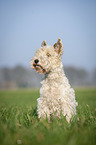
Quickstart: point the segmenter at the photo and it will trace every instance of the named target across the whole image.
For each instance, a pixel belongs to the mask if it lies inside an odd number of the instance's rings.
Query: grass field
[[[48,123],[48,120],[44,120],[40,121],[38,118],[36,109],[37,103],[36,99],[39,97],[39,91],[37,90],[20,90],[10,91],[8,90],[4,91],[0,91],[0,145],[19,145],[17,144],[26,145],[77,145],[95,145],[96,143],[96,89],[76,89],[76,99],[79,105],[78,104],[77,111],[77,115],[74,119],[70,124],[67,123],[65,118],[63,116],[61,119],[55,118],[54,117],[52,123]]]

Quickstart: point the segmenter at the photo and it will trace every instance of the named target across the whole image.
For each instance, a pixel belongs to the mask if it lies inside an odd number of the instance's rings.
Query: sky
[[[40,47],[43,40],[46,40],[49,45],[54,45],[58,38],[61,38],[64,46],[64,52],[62,56],[62,61],[65,66],[72,66],[80,68],[84,68],[90,70],[96,68],[96,0],[0,0],[0,67],[13,67],[19,64],[30,68],[30,60],[34,55],[36,51]]]

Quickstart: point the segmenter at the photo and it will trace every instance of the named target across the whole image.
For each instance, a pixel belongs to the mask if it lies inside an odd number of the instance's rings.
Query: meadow
[[[64,117],[62,115],[61,119],[56,118],[56,117],[52,119],[52,120],[49,124],[47,119],[45,120],[40,120],[38,119],[37,110],[36,105],[37,107],[37,101],[36,101],[39,96],[39,90],[9,90],[1,90],[0,93],[0,145],[19,145],[17,144],[26,145],[95,145],[96,143],[96,89],[88,88],[89,89],[84,88],[86,89],[77,89],[75,90],[76,94],[76,99],[78,103],[77,112],[77,116],[74,117],[72,121],[71,121],[69,125]]]

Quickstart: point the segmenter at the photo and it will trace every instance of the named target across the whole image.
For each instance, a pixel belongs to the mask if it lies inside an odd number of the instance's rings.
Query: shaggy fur
[[[53,47],[48,45],[46,41],[43,41],[42,45],[41,43],[41,48],[38,49],[35,55],[31,61],[31,65],[34,70],[35,68],[37,73],[38,72],[42,74],[44,73],[45,75],[45,77],[43,81],[41,82],[42,86],[40,90],[40,98],[37,99],[38,103],[37,109],[38,113],[38,117],[41,118],[41,117],[46,118],[46,115],[49,120],[50,120],[50,115],[55,115],[59,117],[60,117],[61,111],[63,115],[66,116],[67,121],[70,122],[70,118],[74,115],[76,115],[76,109],[77,103],[75,99],[75,95],[74,91],[71,87],[65,75],[63,70],[63,66],[61,60],[61,56],[63,52],[63,46],[61,40],[62,39],[58,39],[57,43],[54,44]]]

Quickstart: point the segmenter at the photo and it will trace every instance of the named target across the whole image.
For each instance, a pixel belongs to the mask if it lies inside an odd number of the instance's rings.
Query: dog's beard
[[[46,70],[39,64],[37,64],[33,63],[33,67],[31,68],[36,69],[36,72],[40,72],[38,73],[42,74],[46,73]]]

